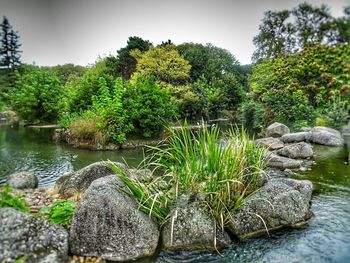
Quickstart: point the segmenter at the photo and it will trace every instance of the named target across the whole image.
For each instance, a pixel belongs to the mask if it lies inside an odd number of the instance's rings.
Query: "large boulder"
[[[266,152],[265,157],[267,160],[267,166],[271,168],[286,169],[296,169],[301,167],[302,165],[302,161],[289,158],[280,156],[273,153],[267,153]]]
[[[281,136],[290,132],[289,128],[285,125],[281,123],[277,122],[276,122],[268,126],[268,127],[266,131],[268,137],[281,137]]]
[[[106,166],[104,162],[95,162],[75,172],[65,175],[56,182],[55,187],[61,195],[72,196],[77,193],[81,193],[85,191],[90,185],[93,181],[99,178],[104,177],[115,173],[112,170]],[[125,171],[128,169],[125,164],[114,162],[117,166]]]
[[[38,179],[34,174],[30,172],[23,171],[21,172],[15,173],[8,176],[7,183],[11,188],[20,189],[34,188],[38,187]]]
[[[297,142],[308,141],[310,140],[311,134],[308,132],[297,132],[295,133],[288,133],[283,135],[280,139],[282,142],[287,143]]]
[[[344,144],[344,140],[341,135],[340,132],[334,129],[328,127],[324,127],[319,126],[312,128],[310,131],[310,141],[311,141],[318,144],[330,146],[343,146]]]
[[[229,235],[219,227],[215,219],[207,214],[200,202],[196,200],[192,201],[190,195],[183,195],[179,198],[177,207],[172,213],[171,217],[165,224],[163,228],[162,235],[163,247],[168,250],[216,250],[228,247],[231,242]]]
[[[232,215],[232,219],[228,228],[231,232],[239,238],[243,239],[267,233],[269,231],[278,229],[284,227],[294,227],[299,226],[307,222],[313,215],[310,209],[310,202],[312,194],[312,182],[303,179],[302,181],[284,178],[275,178],[272,179],[255,193],[245,200],[244,200],[242,208]]]
[[[271,150],[275,150],[280,149],[284,147],[284,143],[278,138],[271,137],[267,137],[265,138],[258,139],[254,142],[256,142],[256,144],[263,146]]]
[[[84,256],[95,256],[114,261],[131,261],[143,257],[154,255],[159,239],[159,235],[158,226],[144,213],[139,210],[136,201],[119,189],[123,188],[126,190],[125,186],[116,175],[111,175],[94,180],[85,193],[79,204],[76,212],[73,218],[70,231],[70,250],[72,254]]]
[[[9,208],[0,208],[0,262],[14,262],[17,258],[25,257],[27,262],[50,262],[55,263],[66,262],[68,257],[68,233],[63,227],[41,220],[31,215]]]
[[[303,142],[298,142],[300,143],[296,143],[287,145],[283,148],[278,150],[277,153],[280,155],[290,158],[297,159],[301,158],[302,159],[309,158],[313,156],[313,150],[311,145],[307,143]]]

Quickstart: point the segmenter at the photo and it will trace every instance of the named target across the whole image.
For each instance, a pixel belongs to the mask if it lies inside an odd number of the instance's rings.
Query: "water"
[[[21,171],[31,171],[39,178],[39,187],[48,187],[53,186],[55,182],[58,178],[66,173],[80,169],[94,162],[105,160],[109,160],[122,162],[126,161],[128,165],[136,167],[143,158],[143,149],[114,152],[108,151],[92,151],[80,149],[76,149],[65,144],[57,144],[52,141],[53,129],[27,129],[22,127],[6,125],[0,125],[0,183],[4,182],[9,174]]]
[[[311,171],[295,177],[299,179],[308,179],[314,183],[314,195],[312,201],[312,208],[315,216],[306,227],[299,229],[288,229],[274,233],[269,237],[256,238],[245,242],[236,242],[220,255],[215,253],[191,252],[179,252],[170,254],[162,251],[152,259],[146,259],[141,262],[280,262],[315,262],[319,263],[328,262],[350,262],[350,165],[345,164],[347,153],[345,148],[334,148],[315,146],[315,150],[319,154],[316,158],[317,165]],[[57,178],[67,172],[79,169],[93,162],[103,160],[123,161],[124,158],[130,166],[137,166],[144,156],[142,150],[114,152],[97,152],[76,149],[64,144],[56,144],[52,142],[52,130],[40,129],[27,129],[2,125],[0,129],[0,181],[4,181],[7,175],[16,171],[27,170],[31,171],[39,177],[40,185],[44,187],[52,186]]]

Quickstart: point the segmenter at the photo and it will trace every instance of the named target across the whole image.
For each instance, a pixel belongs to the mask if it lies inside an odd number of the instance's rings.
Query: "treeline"
[[[221,117],[233,117],[251,130],[258,132],[271,121],[281,121],[295,128],[312,125],[329,125],[337,127],[345,123],[349,115],[350,71],[350,7],[345,8],[343,17],[333,19],[326,6],[314,7],[304,3],[291,10],[266,12],[261,24],[259,33],[253,41],[257,48],[253,56],[255,64],[242,66],[229,51],[209,44],[185,43],[176,46],[169,40],[157,45],[138,37],[130,37],[125,47],[118,50],[116,54],[101,58],[88,68],[69,64],[52,67],[40,67],[32,65],[11,65],[7,67],[8,79],[7,85],[2,85],[1,101],[17,112],[26,123],[59,123],[62,127],[69,128],[72,135],[79,139],[103,144],[109,142],[122,143],[128,138],[136,136],[148,138],[156,136],[162,131],[164,126],[178,120],[186,119],[191,121],[206,120]]]

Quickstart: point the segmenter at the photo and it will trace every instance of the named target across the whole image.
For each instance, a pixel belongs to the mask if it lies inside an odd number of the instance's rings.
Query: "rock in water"
[[[78,208],[73,218],[70,233],[70,250],[72,254],[84,256],[95,256],[114,261],[129,261],[144,257],[154,255],[158,243],[159,237],[158,226],[148,216],[139,210],[136,201],[121,191],[118,187],[126,187],[116,175],[111,175],[94,180],[85,193],[78,206]]]
[[[285,125],[281,123],[276,122],[267,127],[267,136],[270,137],[281,137],[281,136],[290,132],[289,128]]]
[[[260,189],[259,191],[252,195],[243,202],[243,208],[232,214],[232,220],[229,225],[229,229],[233,234],[242,239],[266,233],[271,230],[275,230],[287,226],[297,226],[304,223],[313,216],[313,214],[310,209],[310,203],[312,192],[312,182],[305,180],[297,180],[282,178],[276,178],[271,180]]]
[[[59,190],[59,193],[63,195],[70,196],[75,195],[73,194],[84,192],[90,185],[93,181],[99,178],[104,177],[108,175],[114,174],[115,173],[102,162],[96,162],[79,170],[68,175],[64,175],[63,179],[58,179],[54,187]],[[115,164],[120,168],[126,171],[127,169],[126,165],[116,162]]]
[[[343,146],[344,144],[344,140],[341,135],[340,132],[334,129],[326,127],[317,126],[317,127],[312,128],[310,132],[311,136],[309,140],[315,143],[330,146]]]
[[[302,161],[276,155],[276,154],[271,153],[267,153],[266,152],[265,157],[268,161],[267,166],[272,168],[285,169],[296,169],[301,167],[302,163]]]
[[[219,227],[215,219],[207,214],[198,201],[190,201],[190,195],[182,195],[179,199],[177,208],[172,213],[171,218],[165,223],[162,233],[163,247],[168,250],[217,250],[228,247],[231,242],[229,235]]]
[[[312,147],[310,144],[304,142],[300,142],[298,143],[287,145],[283,148],[277,151],[277,154],[288,157],[289,158],[297,159],[302,158],[302,159],[311,157],[313,156],[313,152]]]
[[[282,142],[287,143],[296,142],[309,141],[311,136],[312,135],[308,132],[297,132],[295,133],[291,133],[285,134],[280,138]]]
[[[268,137],[265,138],[257,139],[256,142],[258,145],[261,145],[268,148],[268,149],[275,150],[279,149],[284,147],[284,143],[278,138]]]
[[[66,263],[68,256],[68,233],[64,228],[39,219],[31,215],[9,208],[0,208],[0,262],[11,262],[25,255],[26,261],[24,262],[39,262]]]
[[[11,187],[16,189],[20,189],[35,188],[38,186],[38,180],[36,176],[30,172],[22,171],[24,172],[20,172],[9,175],[8,179],[7,180],[7,184]]]

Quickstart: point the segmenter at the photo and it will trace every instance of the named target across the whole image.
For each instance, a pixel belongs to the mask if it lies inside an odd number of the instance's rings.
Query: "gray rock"
[[[177,208],[172,213],[171,217],[164,225],[162,235],[163,247],[168,250],[217,250],[228,247],[231,242],[229,235],[224,231],[222,231],[213,217],[209,216],[199,202],[195,200],[191,201],[191,197],[187,195],[182,195],[179,199]]]
[[[152,171],[149,169],[128,169],[127,172],[128,170],[127,174],[131,179],[139,181],[149,181],[152,177]]]
[[[310,140],[311,134],[308,132],[298,132],[294,133],[288,133],[283,135],[280,139],[285,143],[297,142],[308,141]]]
[[[73,218],[70,231],[70,250],[72,254],[76,255],[101,257],[107,260],[116,261],[125,261],[134,260],[143,257],[150,256],[155,253],[159,238],[158,226],[144,213],[138,210],[138,206],[135,200],[124,193],[119,189],[126,187],[116,175],[111,175],[94,180],[86,191],[78,206],[77,210]]]
[[[73,172],[68,175],[64,175],[64,177],[56,182],[55,187],[59,192],[60,194],[68,196],[72,196],[77,193],[81,193],[85,191],[90,185],[93,181],[99,178],[104,177],[108,175],[114,174],[114,172],[110,169],[102,162],[96,162],[75,172]],[[120,163],[114,162],[118,167],[126,171],[127,169],[126,165]]]
[[[273,178],[257,192],[252,195],[243,202],[243,208],[242,208],[232,215],[232,220],[229,225],[229,230],[240,239],[243,239],[267,233],[267,231],[276,230],[285,226],[294,227],[302,225],[314,215],[310,210],[310,203],[312,192],[312,182],[305,180],[302,181],[284,178]]]
[[[318,144],[330,146],[343,146],[344,144],[344,140],[341,136],[340,132],[334,129],[326,127],[317,126],[317,127],[312,128],[310,132],[311,135],[310,140],[311,141]]]
[[[290,132],[289,128],[285,125],[281,123],[276,122],[272,124],[267,128],[267,136],[270,137],[281,137],[281,136]]]
[[[25,255],[26,261],[24,262],[54,262],[52,263],[66,262],[68,258],[68,233],[63,227],[41,220],[31,215],[9,208],[0,208],[0,262],[11,262]]]
[[[34,174],[30,172],[23,171],[21,172],[16,173],[9,175],[9,176],[7,180],[7,184],[11,187],[16,189],[20,189],[35,188],[38,186],[38,179]]]
[[[296,159],[303,158],[301,159],[309,158],[313,156],[313,150],[311,145],[307,143],[303,142],[298,142],[300,143],[296,143],[287,145],[283,148],[278,150],[277,153],[277,154],[290,158]]]
[[[284,147],[284,143],[278,138],[271,137],[267,137],[265,138],[258,139],[254,142],[256,142],[256,144],[266,147],[269,149],[274,150],[279,149]]]
[[[293,169],[300,168],[301,164],[302,166],[302,161],[276,155],[276,154],[271,153],[267,153],[266,155],[265,153],[265,157],[268,161],[267,166],[272,168],[285,169]]]

